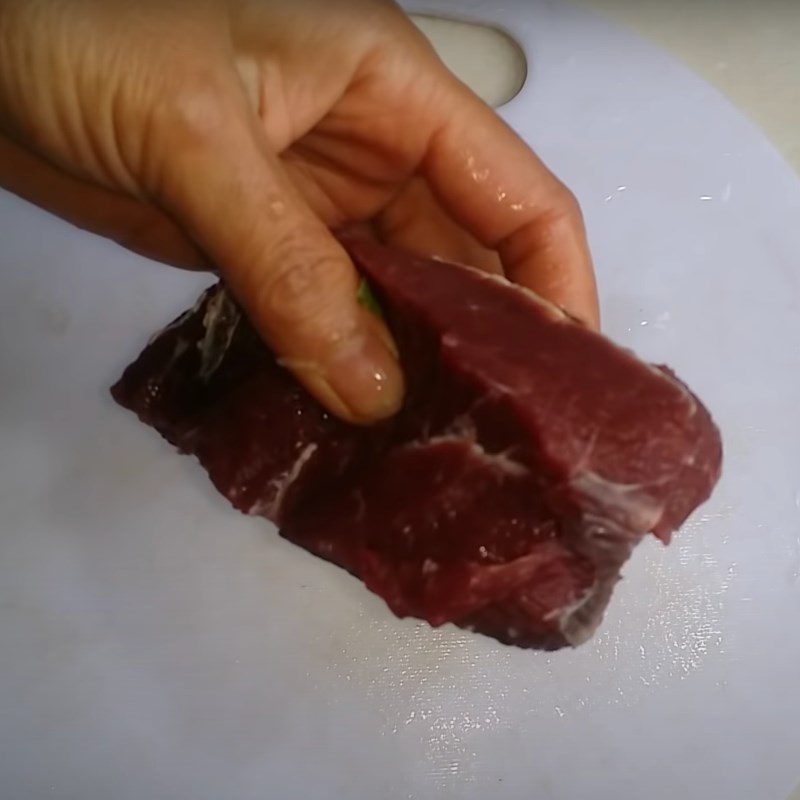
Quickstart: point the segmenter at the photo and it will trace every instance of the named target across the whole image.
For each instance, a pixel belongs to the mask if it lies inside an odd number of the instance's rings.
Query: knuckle
[[[204,163],[210,154],[231,152],[230,139],[237,130],[238,109],[230,98],[234,95],[222,86],[219,79],[197,71],[179,81],[169,80],[156,92],[146,114],[140,174],[149,194],[158,199],[187,202],[187,196],[192,190],[196,191],[196,183],[192,180],[198,164]]]
[[[558,216],[565,220],[572,222],[582,222],[583,218],[582,210],[579,201],[572,191],[565,185],[559,182],[554,195],[556,212]]]
[[[204,147],[213,146],[222,136],[231,117],[225,98],[226,94],[213,78],[206,79],[201,75],[183,82],[166,94],[159,105],[158,126],[164,135],[181,148],[188,147]]]
[[[530,220],[526,228],[526,236],[520,237],[537,251],[542,252],[557,250],[563,246],[564,241],[582,233],[584,226],[581,208],[574,194],[563,184],[557,183],[549,194],[547,207]]]
[[[263,290],[260,304],[266,314],[277,324],[290,324],[294,326],[323,321],[335,315],[340,307],[343,294],[353,282],[348,265],[334,253],[310,252],[306,247],[290,246],[276,249],[278,266],[274,274],[266,283]]]

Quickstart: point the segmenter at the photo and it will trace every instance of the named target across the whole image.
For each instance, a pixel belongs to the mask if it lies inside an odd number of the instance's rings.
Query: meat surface
[[[370,283],[398,343],[407,380],[407,399],[396,418],[368,429],[351,426],[327,414],[283,368],[261,342],[221,284],[207,291],[193,308],[157,335],[112,389],[113,396],[182,451],[197,456],[219,491],[240,511],[274,520],[284,537],[350,571],[385,600],[396,615],[420,617],[435,625],[451,622],[518,646],[553,649],[583,643],[599,624],[623,565],[639,540],[650,531],[665,541],[709,495],[720,475],[721,436],[703,405],[669,370],[646,364],[524,289],[467,267],[417,258],[365,241],[347,240],[350,255]]]

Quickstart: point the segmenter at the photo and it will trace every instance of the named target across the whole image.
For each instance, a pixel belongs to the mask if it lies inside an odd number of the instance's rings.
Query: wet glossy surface
[[[671,548],[645,542],[615,595],[616,615],[585,649],[548,655],[509,649],[450,628],[438,629],[394,619],[351,579],[264,531],[262,522],[233,516],[199,469],[192,470],[107,398],[105,389],[163,320],[191,303],[204,279],[162,270],[0,194],[0,767],[4,800],[77,796],[83,800],[323,798],[446,800],[617,800],[647,796],[650,800],[784,800],[798,779],[800,564],[800,425],[800,287],[798,283],[800,196],[797,179],[760,135],[712,91],[651,47],[576,10],[521,0],[531,20],[512,15],[513,3],[466,2],[462,5],[512,26],[531,55],[530,83],[503,113],[570,184],[583,202],[598,267],[606,331],[652,360],[671,363],[713,410],[727,441],[726,471],[715,497]]]

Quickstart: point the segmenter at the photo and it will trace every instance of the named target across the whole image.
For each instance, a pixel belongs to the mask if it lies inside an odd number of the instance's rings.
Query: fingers
[[[77,226],[113,240],[131,250],[145,256],[171,265],[189,269],[207,269],[209,264],[206,258],[169,217],[156,208],[129,197],[89,184],[51,166],[44,160],[5,138],[0,137],[0,185],[12,192]]]
[[[160,199],[212,258],[260,332],[281,360],[320,401],[337,415],[357,423],[368,423],[395,413],[402,402],[403,381],[390,335],[378,318],[357,303],[358,276],[343,248],[304,203],[285,176],[277,158],[267,151],[254,127],[237,108],[220,110],[214,102],[171,128],[169,145],[159,148],[171,156],[162,166],[158,189]]]
[[[411,180],[399,195],[381,212],[376,221],[377,231],[383,241],[422,256],[439,258],[448,261],[465,264],[496,274],[503,274],[503,269],[497,253],[484,247],[463,228],[455,223],[432,195],[425,181],[418,178]]]
[[[449,102],[441,104],[441,123],[432,137],[422,169],[434,192],[449,214],[478,238],[484,246],[498,251],[508,277],[530,288],[593,327],[598,326],[599,314],[593,270],[580,210],[573,196],[500,118],[464,87],[454,82]]]

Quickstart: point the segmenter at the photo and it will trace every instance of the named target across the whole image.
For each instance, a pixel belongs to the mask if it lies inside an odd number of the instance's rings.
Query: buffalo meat
[[[468,267],[418,258],[365,241],[344,240],[356,265],[369,282],[397,342],[407,381],[405,405],[394,419],[368,428],[352,426],[326,413],[265,347],[221,283],[208,290],[193,308],[158,334],[112,389],[113,396],[183,452],[196,455],[219,491],[240,511],[274,521],[284,537],[355,574],[398,615],[419,617],[436,626],[449,622],[519,646],[551,649],[584,642],[598,625],[624,563],[639,540],[650,531],[665,542],[712,490],[721,471],[721,436],[703,405],[668,369],[647,365],[528,291]]]

